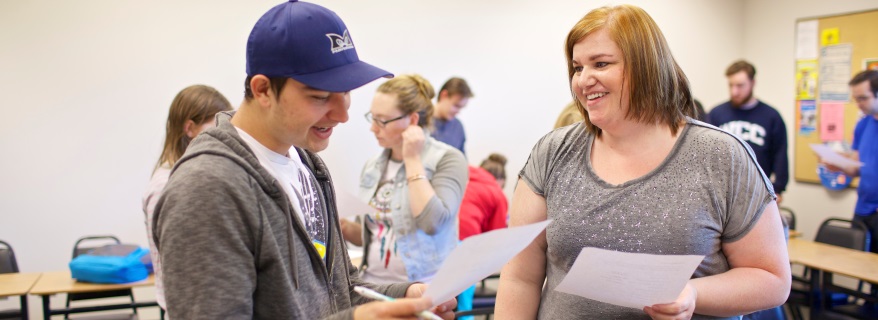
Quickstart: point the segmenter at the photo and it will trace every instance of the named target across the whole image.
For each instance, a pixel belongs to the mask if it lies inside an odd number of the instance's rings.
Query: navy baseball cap
[[[289,77],[316,89],[334,92],[346,92],[362,86],[381,77],[392,78],[393,74],[359,60],[355,47],[348,30],[341,18],[331,10],[315,4],[291,0],[274,7],[267,12],[257,21],[248,38],[246,58],[246,71],[248,76],[260,74],[270,77]]]

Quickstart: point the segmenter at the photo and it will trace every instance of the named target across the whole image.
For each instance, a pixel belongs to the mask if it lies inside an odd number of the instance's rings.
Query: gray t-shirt
[[[650,319],[642,310],[617,306],[555,291],[556,287],[566,275],[582,248],[593,247],[624,252],[678,255],[706,255],[692,278],[719,274],[731,269],[721,249],[722,242],[733,242],[743,237],[755,225],[766,205],[775,198],[771,184],[759,167],[749,147],[739,139],[710,125],[689,119],[669,155],[657,168],[643,176],[618,185],[608,184],[595,174],[590,160],[594,135],[587,133],[582,122],[552,131],[536,144],[520,175],[532,190],[546,199],[548,218],[556,220],[547,228],[546,276],[547,282],[543,290],[539,315],[540,319]],[[693,319],[716,319],[708,316],[695,315]]]

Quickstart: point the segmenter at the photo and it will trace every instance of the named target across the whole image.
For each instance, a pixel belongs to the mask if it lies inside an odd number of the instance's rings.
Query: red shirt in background
[[[459,236],[461,241],[470,236],[505,227],[507,226],[507,212],[508,204],[505,195],[496,180],[488,171],[476,166],[469,166],[469,181],[464,195],[459,213]]]

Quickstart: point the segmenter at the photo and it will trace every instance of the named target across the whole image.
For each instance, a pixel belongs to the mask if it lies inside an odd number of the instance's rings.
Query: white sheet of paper
[[[817,59],[818,57],[819,31],[818,20],[801,21],[797,23],[796,34],[797,39],[796,42],[796,59],[802,60]]]
[[[639,309],[656,304],[673,302],[680,294],[704,256],[692,255],[659,255],[636,253],[627,253],[588,247],[583,249],[566,276],[555,290],[611,304]]]
[[[470,237],[461,242],[446,259],[423,295],[431,297],[434,306],[449,300],[483,279],[498,271],[508,262],[532,242],[546,227],[553,220],[549,220],[528,225],[496,230]]]
[[[376,210],[358,198],[342,189],[336,189],[336,193],[339,219],[343,219],[374,212]]]
[[[835,165],[839,167],[846,168],[858,168],[864,165],[862,162],[855,161],[841,155],[837,153],[828,146],[821,144],[810,144],[811,149],[816,152],[819,158],[824,161],[830,164]]]

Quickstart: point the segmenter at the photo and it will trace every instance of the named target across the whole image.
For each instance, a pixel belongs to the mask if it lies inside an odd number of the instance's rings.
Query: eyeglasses
[[[381,120],[374,118],[371,112],[368,112],[364,115],[367,122],[371,123],[375,123],[378,127],[383,128],[389,123],[398,120],[405,118],[409,114],[404,114],[398,117],[392,119],[386,120]]]

